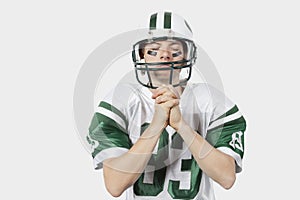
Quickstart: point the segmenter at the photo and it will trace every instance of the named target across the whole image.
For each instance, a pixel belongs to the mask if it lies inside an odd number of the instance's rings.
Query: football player
[[[196,60],[196,46],[193,41],[191,28],[181,16],[170,12],[158,12],[150,16],[148,35],[142,40],[133,45],[132,57],[138,84],[121,84],[117,86],[101,101],[91,122],[89,129],[88,141],[95,147],[92,154],[96,170],[103,168],[105,186],[111,195],[117,197],[126,191],[126,199],[191,199],[214,200],[213,183],[214,181],[227,189],[231,188],[235,181],[237,172],[241,172],[244,149],[244,135],[247,123],[236,105],[221,92],[206,83],[189,83],[193,66]]]

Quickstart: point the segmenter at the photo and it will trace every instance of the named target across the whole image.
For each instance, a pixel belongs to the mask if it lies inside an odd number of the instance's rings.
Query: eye
[[[159,49],[155,50],[157,49],[151,49],[153,50],[148,50],[147,53],[148,55],[155,56],[157,55],[157,50]]]
[[[176,49],[177,51],[181,50],[181,45],[180,45],[176,43],[171,45],[170,44],[170,48],[175,51]]]
[[[180,51],[178,51],[172,54],[173,57],[177,57],[181,55],[183,53]]]

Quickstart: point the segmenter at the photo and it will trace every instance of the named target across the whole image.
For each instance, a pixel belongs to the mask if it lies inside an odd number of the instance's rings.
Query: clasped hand
[[[152,98],[155,99],[155,110],[152,122],[153,123],[161,125],[165,128],[168,124],[172,127],[177,131],[179,128],[182,122],[182,116],[179,108],[179,104],[180,96],[178,92],[173,86],[169,85],[168,86],[164,85],[151,92],[153,93]]]

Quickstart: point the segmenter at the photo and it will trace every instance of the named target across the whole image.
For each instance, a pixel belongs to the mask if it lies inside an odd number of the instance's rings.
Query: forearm
[[[160,136],[163,129],[159,127],[150,125],[143,133],[141,136],[128,152],[119,157],[108,159],[104,161],[103,171],[104,175],[105,184],[108,191],[114,196],[120,196],[123,192],[125,190],[132,185],[133,185],[143,172],[150,158]]]
[[[200,135],[184,122],[183,122],[178,131],[177,131],[181,136],[185,142],[188,146],[194,158],[203,172],[204,172],[210,177],[217,182],[224,188],[228,189],[232,186],[235,181],[235,163],[234,159],[230,156],[216,149],[212,146]]]

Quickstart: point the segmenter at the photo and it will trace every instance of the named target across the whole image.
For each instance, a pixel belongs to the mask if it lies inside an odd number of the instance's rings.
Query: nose
[[[166,50],[161,50],[160,57],[161,60],[170,60],[171,58],[171,56],[170,51]]]

